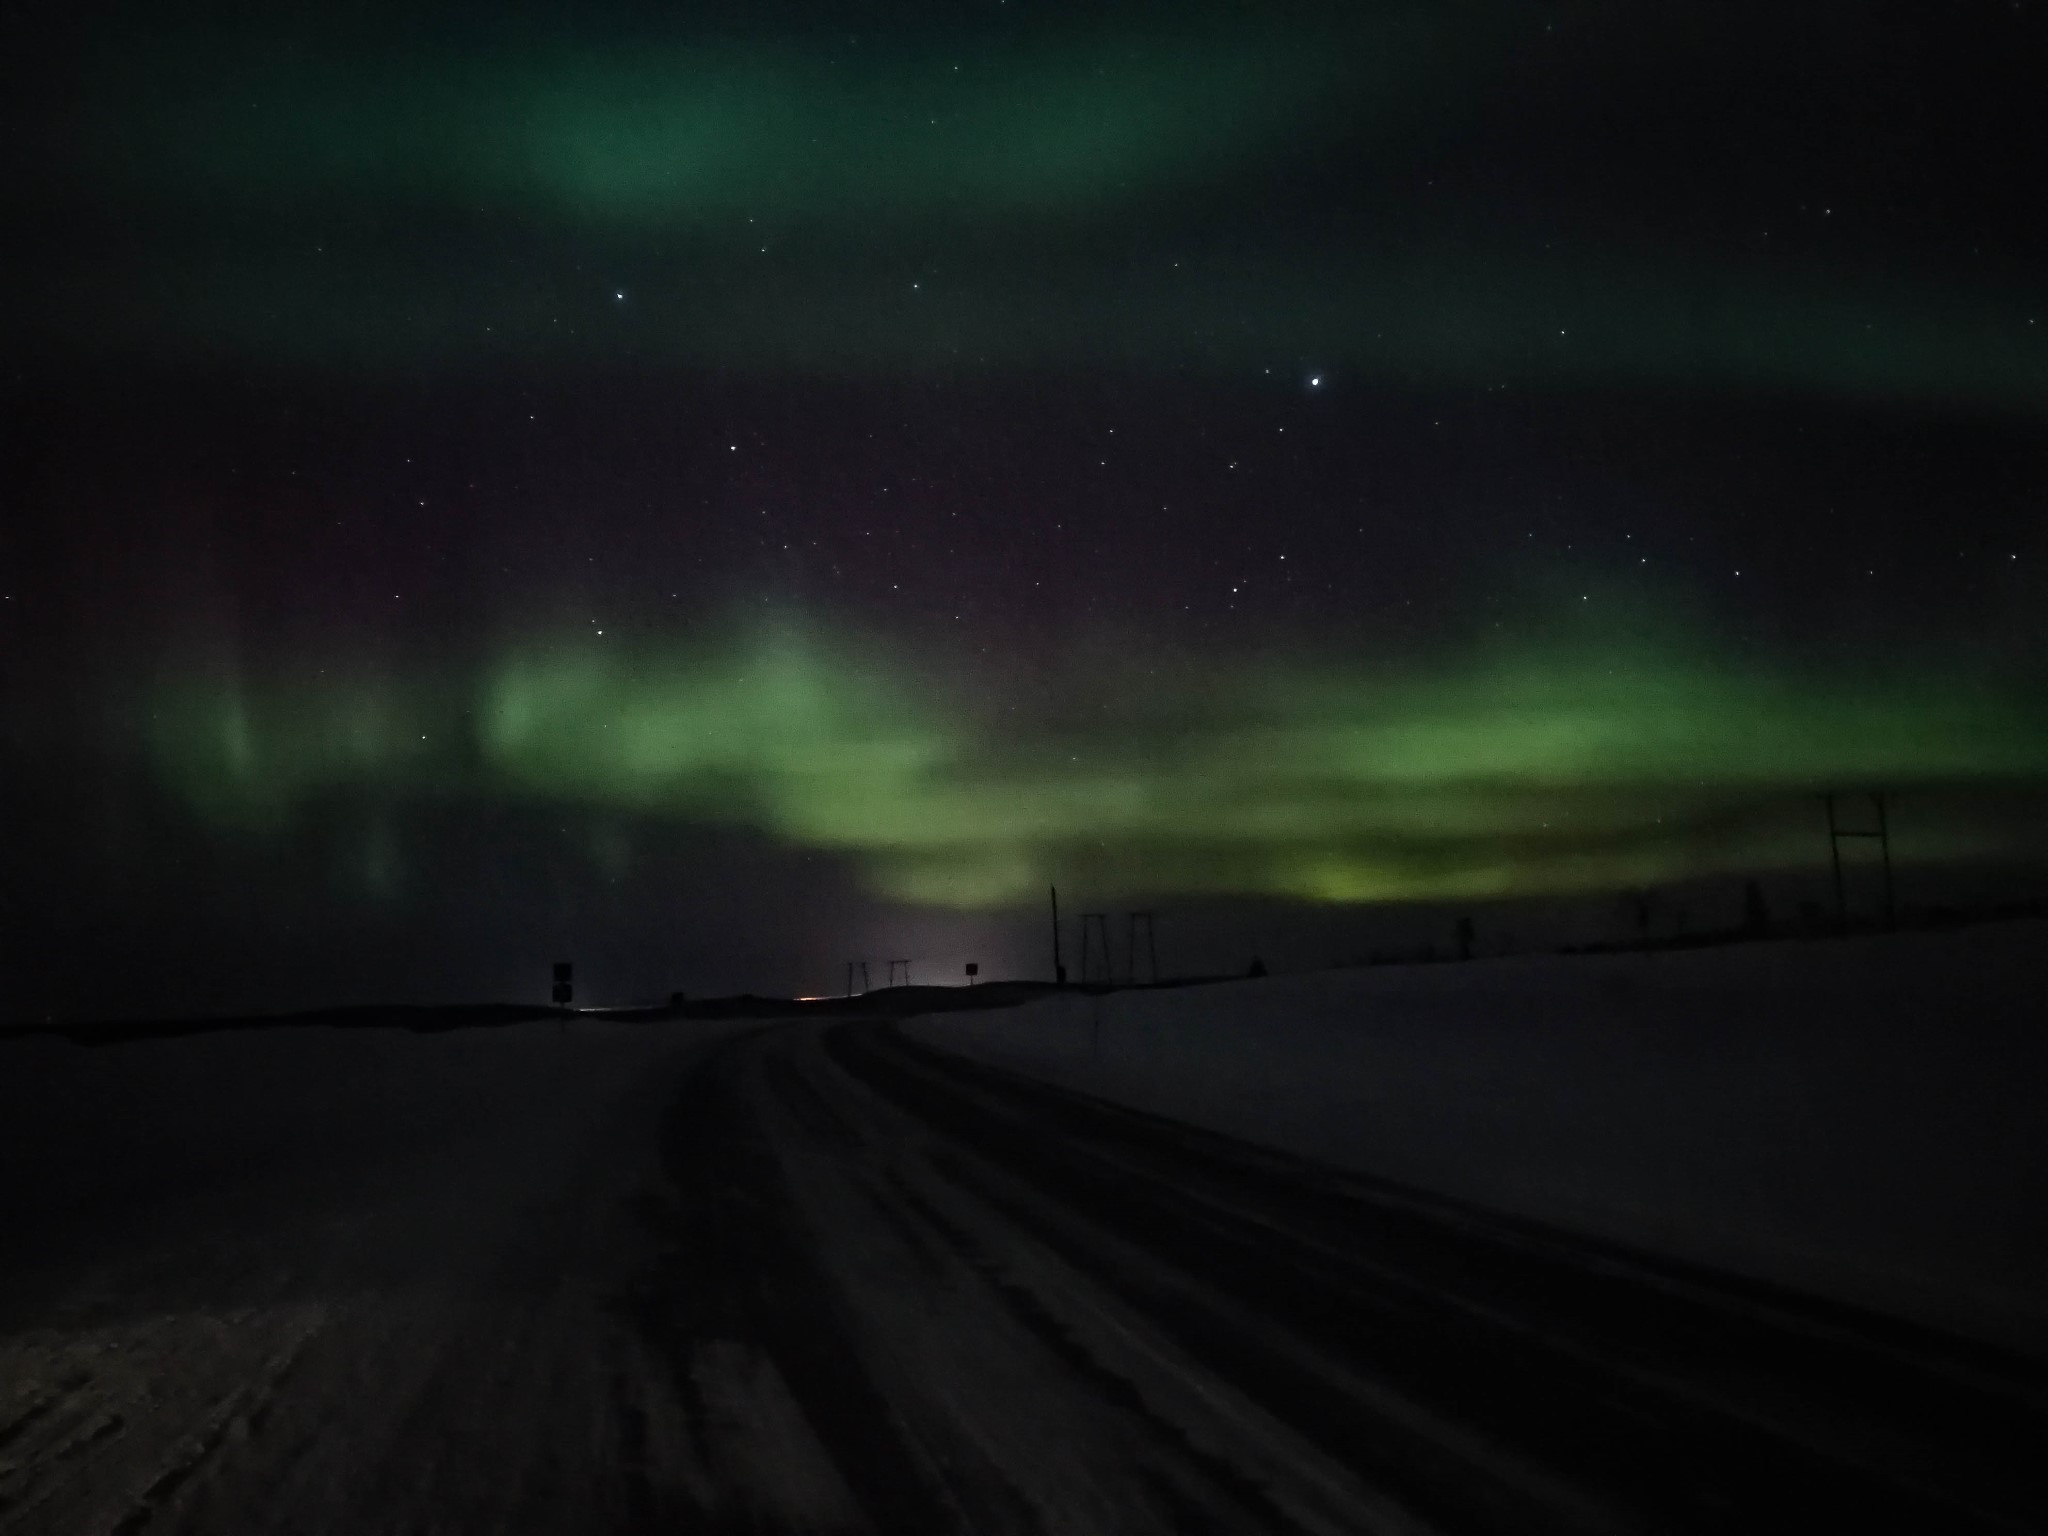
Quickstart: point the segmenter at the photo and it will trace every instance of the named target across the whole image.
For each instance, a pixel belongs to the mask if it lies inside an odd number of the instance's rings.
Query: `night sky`
[[[297,24],[174,5],[84,21],[55,10],[8,69],[4,463],[0,463],[0,954],[11,1013],[127,1013],[539,995],[549,960],[573,957],[590,1000],[837,987],[847,957],[915,958],[918,980],[1048,972],[1041,905],[1055,879],[1070,913],[1156,908],[1169,969],[1329,963],[1472,913],[1537,934],[1545,901],[1596,912],[1625,890],[1690,891],[1705,924],[1717,881],[1817,892],[1827,861],[1817,790],[1889,789],[1908,895],[2048,853],[2048,224],[2048,20],[2036,4],[1242,4],[750,3],[339,7]]]

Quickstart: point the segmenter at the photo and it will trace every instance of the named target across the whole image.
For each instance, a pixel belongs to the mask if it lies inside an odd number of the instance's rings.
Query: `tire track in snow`
[[[846,1028],[828,1042],[832,1058],[934,1128],[960,1181],[992,1199],[1285,1416],[1338,1451],[1348,1433],[1366,1465],[1374,1440],[1409,1438],[1374,1474],[1450,1529],[1537,1529],[1541,1513],[1504,1490],[1474,1498],[1501,1469],[1481,1447],[1556,1473],[1594,1504],[1552,1508],[1563,1529],[1606,1515],[1657,1529],[1734,1529],[1763,1517],[1923,1522],[1926,1529],[2040,1529],[2045,1494],[2031,1470],[2045,1421],[2039,1370],[1883,1320],[1688,1273],[1677,1282],[1653,1265],[1396,1191],[1384,1211],[1326,1171],[950,1059],[877,1030]],[[1285,1352],[1252,1339],[1265,1319],[1362,1382],[1390,1382],[1425,1418],[1318,1394],[1311,1372],[1280,1372]],[[1461,1424],[1483,1436],[1442,1461]]]
[[[1944,1531],[2048,1529],[2033,1453],[2048,1440],[2048,1384],[2041,1369],[1881,1318],[1623,1252],[1105,1105],[914,1045],[886,1026],[801,1023],[716,1037],[625,1033],[524,1043],[543,1122],[503,1115],[376,1165],[324,1164],[318,1179],[349,1197],[331,1223],[272,1224],[290,1197],[130,1255],[109,1229],[94,1271],[0,1344],[0,1529],[12,1533],[575,1529],[597,1532],[1036,1533],[1655,1532],[1914,1526]],[[508,1082],[479,1043],[480,1081]]]

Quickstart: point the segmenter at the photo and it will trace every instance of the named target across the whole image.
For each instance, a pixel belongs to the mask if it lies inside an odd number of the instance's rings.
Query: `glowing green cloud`
[[[752,647],[638,660],[591,648],[516,655],[493,669],[479,710],[483,763],[507,783],[543,796],[762,825],[802,843],[851,846],[861,839],[857,829],[916,802],[921,787],[955,749],[896,677],[859,664],[844,652],[832,661],[792,634]]]
[[[1358,665],[1288,665],[1243,670],[1181,689],[1139,720],[1107,707],[1092,730],[969,707],[969,695],[873,645],[794,629],[746,641],[629,651],[581,641],[508,653],[465,691],[295,679],[171,690],[157,701],[152,739],[164,773],[200,813],[225,824],[273,825],[326,794],[439,794],[536,801],[571,810],[751,827],[786,845],[849,856],[882,894],[941,906],[1001,905],[1066,875],[1106,892],[1261,894],[1346,902],[1520,894],[1642,884],[1723,870],[1815,862],[1826,851],[1808,829],[1789,833],[1785,807],[1821,789],[2037,783],[2048,777],[2048,720],[1997,691],[1941,676],[1858,681],[1786,670],[1750,670],[1623,645],[1479,658],[1443,670],[1388,677]],[[1951,822],[1912,845],[1922,858],[1984,851],[1982,836]],[[1114,691],[1078,668],[1062,693],[1114,706]]]
[[[108,107],[94,155],[102,172],[148,197],[218,196],[288,206],[348,195],[667,231],[827,220],[967,219],[1095,208],[1182,181],[1210,179],[1315,117],[1341,91],[1344,108],[1393,115],[1443,108],[1425,69],[1449,42],[1442,25],[1401,14],[1370,29],[1345,28],[1343,42],[1371,36],[1369,55],[1340,61],[1326,36],[1191,24],[1169,34],[1035,29],[1006,49],[838,40],[502,50],[422,57],[214,39],[197,48],[161,40],[105,67],[89,87]],[[152,121],[147,140],[129,131],[140,114]]]
[[[931,35],[511,46],[444,54],[219,36],[110,40],[110,54],[81,70],[59,166],[43,179],[24,225],[86,232],[41,269],[21,323],[62,343],[379,373],[497,368],[511,357],[613,363],[623,356],[770,374],[881,376],[1083,366],[1249,379],[1300,358],[1352,381],[1496,388],[1634,384],[1960,402],[2038,414],[2048,403],[2048,338],[2026,273],[1908,271],[1882,257],[1812,266],[1628,246],[1578,231],[1471,225],[1427,200],[1398,202],[1384,219],[1304,220],[1305,170],[1336,157],[1379,176],[1468,129],[1527,39],[1521,8],[1391,6],[1304,17],[1194,17],[1154,31],[1035,23],[995,42]],[[110,244],[100,231],[113,210],[132,237]]]
[[[397,687],[375,676],[351,677],[319,667],[308,677],[247,678],[216,673],[186,677],[157,689],[142,727],[147,746],[163,777],[193,808],[217,824],[256,829],[280,826],[300,806],[322,795],[373,786],[386,791],[424,789],[462,757],[458,728],[450,725],[448,710],[419,687]]]

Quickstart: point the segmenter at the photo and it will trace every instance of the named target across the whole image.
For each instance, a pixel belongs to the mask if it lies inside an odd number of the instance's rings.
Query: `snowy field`
[[[2037,1451],[2048,1431],[2048,1365],[1810,1299],[1766,1295],[1062,1091],[904,1038],[889,1019],[815,1014],[792,1020],[628,1024],[587,1019],[429,1032],[297,1024],[92,1047],[40,1036],[0,1041],[0,1533],[210,1536],[229,1531],[802,1531],[856,1536],[1356,1532],[2048,1529]],[[2039,1257],[2025,951],[2011,935],[1977,934],[1847,986],[1850,947],[1313,977],[1106,1000],[924,1020],[917,1030],[1176,1113],[1507,1205],[1973,1321],[2024,1338]]]
[[[361,1532],[426,1509],[460,1529],[503,1529],[538,1512],[559,1529],[587,1528],[593,1489],[620,1483],[618,1439],[604,1427],[657,1387],[660,1375],[620,1319],[608,1286],[645,1243],[630,1206],[651,1174],[655,1123],[678,1069],[731,1029],[703,1026],[682,1036],[580,1020],[441,1033],[307,1027],[231,1031],[93,1049],[37,1035],[0,1041],[0,1531],[13,1533],[130,1530]]]
[[[1059,998],[1002,1013],[933,1015],[906,1026],[923,1041],[1117,1102],[1455,1197],[2048,1354],[2048,926],[2034,921],[1944,933],[1614,956],[1538,957],[1320,973],[1195,988]]]

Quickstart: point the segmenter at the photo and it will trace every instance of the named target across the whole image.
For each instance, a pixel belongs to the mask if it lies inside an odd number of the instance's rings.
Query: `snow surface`
[[[596,1519],[592,1490],[628,1486],[617,1421],[652,1419],[669,1388],[615,1303],[613,1278],[634,1273],[645,1238],[633,1203],[656,1171],[655,1128],[679,1070],[735,1026],[662,1032],[581,1020],[421,1035],[393,1029],[298,1027],[241,1030],[92,1049],[48,1036],[0,1040],[0,1530],[291,1530],[310,1534],[392,1529],[393,1512],[431,1511],[451,1529],[585,1529]]]
[[[1200,987],[1064,996],[1009,1011],[926,1016],[905,1026],[923,1041],[1123,1104],[1512,1213],[2048,1353],[2048,1006],[2042,1003],[2048,924],[2026,922],[1931,934],[1601,956],[1537,957],[1326,972]]]

